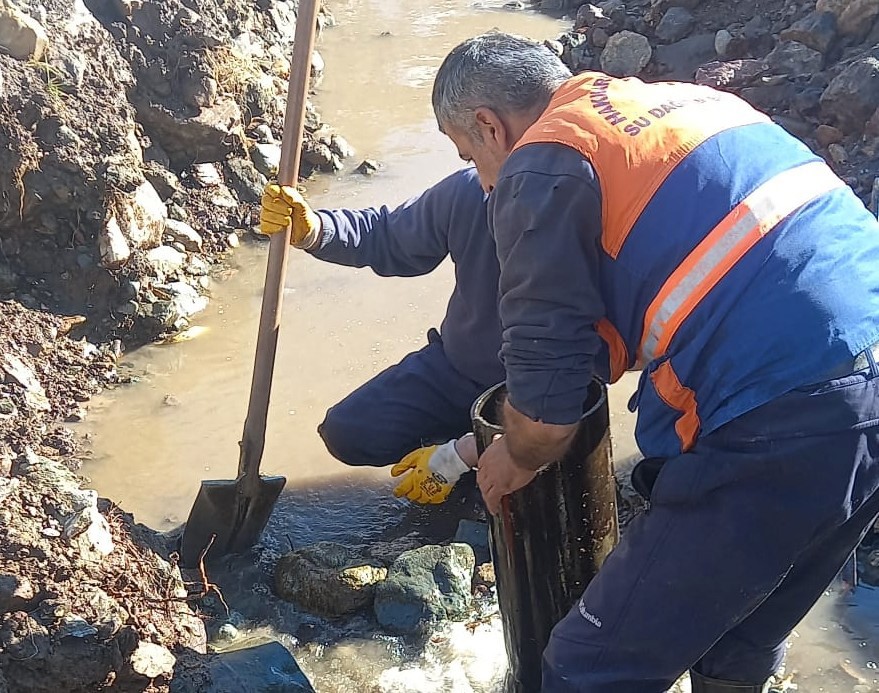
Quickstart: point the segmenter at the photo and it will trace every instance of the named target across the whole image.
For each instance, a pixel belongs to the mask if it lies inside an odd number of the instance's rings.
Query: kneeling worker
[[[494,243],[488,231],[486,200],[475,169],[467,168],[454,173],[420,195],[392,210],[386,207],[357,210],[346,209],[314,211],[294,188],[268,184],[262,202],[260,229],[268,235],[292,225],[291,244],[326,262],[356,267],[369,267],[380,276],[419,276],[433,271],[448,254],[454,263],[456,281],[440,331],[428,331],[428,344],[379,374],[330,409],[318,430],[330,453],[344,463],[357,466],[392,466],[391,475],[402,477],[394,493],[420,503],[443,503],[459,478],[477,463],[469,412],[473,401],[487,388],[503,379],[504,371],[498,355],[501,338],[497,306],[498,266]]]

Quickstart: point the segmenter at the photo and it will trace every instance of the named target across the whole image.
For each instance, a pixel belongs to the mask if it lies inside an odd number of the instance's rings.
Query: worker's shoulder
[[[457,198],[462,195],[472,199],[484,202],[485,196],[475,167],[470,166],[454,172],[435,185],[433,189],[440,190]]]
[[[594,170],[588,159],[581,153],[572,147],[563,144],[551,142],[538,142],[527,144],[514,150],[501,168],[499,178],[515,178],[525,176],[546,176],[551,177],[570,176],[594,183],[596,179]]]
[[[485,210],[487,198],[482,188],[475,168],[469,167],[457,171],[448,176],[430,188],[423,196],[424,203],[434,208],[447,210],[454,217],[462,215],[476,218],[480,217],[480,212]]]

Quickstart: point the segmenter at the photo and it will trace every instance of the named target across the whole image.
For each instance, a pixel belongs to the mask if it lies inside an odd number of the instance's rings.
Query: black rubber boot
[[[766,693],[769,688],[768,681],[761,684],[730,681],[710,678],[691,670],[690,675],[692,687],[692,693]]]

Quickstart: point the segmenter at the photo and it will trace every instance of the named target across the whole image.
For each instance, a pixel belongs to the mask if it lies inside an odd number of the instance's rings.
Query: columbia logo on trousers
[[[594,625],[595,627],[600,629],[602,627],[602,623],[600,619],[588,611],[587,611],[582,598],[578,603],[578,609],[581,616],[586,620]]]

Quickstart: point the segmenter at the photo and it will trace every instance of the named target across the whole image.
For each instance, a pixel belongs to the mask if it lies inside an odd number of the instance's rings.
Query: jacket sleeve
[[[324,210],[318,212],[323,225],[323,235],[320,248],[311,253],[318,258],[332,263],[356,267],[369,267],[381,276],[415,276],[428,273],[438,266],[448,253],[448,239],[451,206],[454,202],[458,182],[455,176],[451,176],[432,188],[392,210],[385,206],[379,208]]]
[[[533,420],[554,424],[571,424],[579,421],[601,343],[594,326],[606,312],[598,284],[601,215],[600,193],[592,166],[578,153],[561,145],[535,144],[519,149],[508,159],[489,201],[489,219],[500,263],[499,308],[503,331],[501,356],[505,366],[509,399],[514,408]]]

